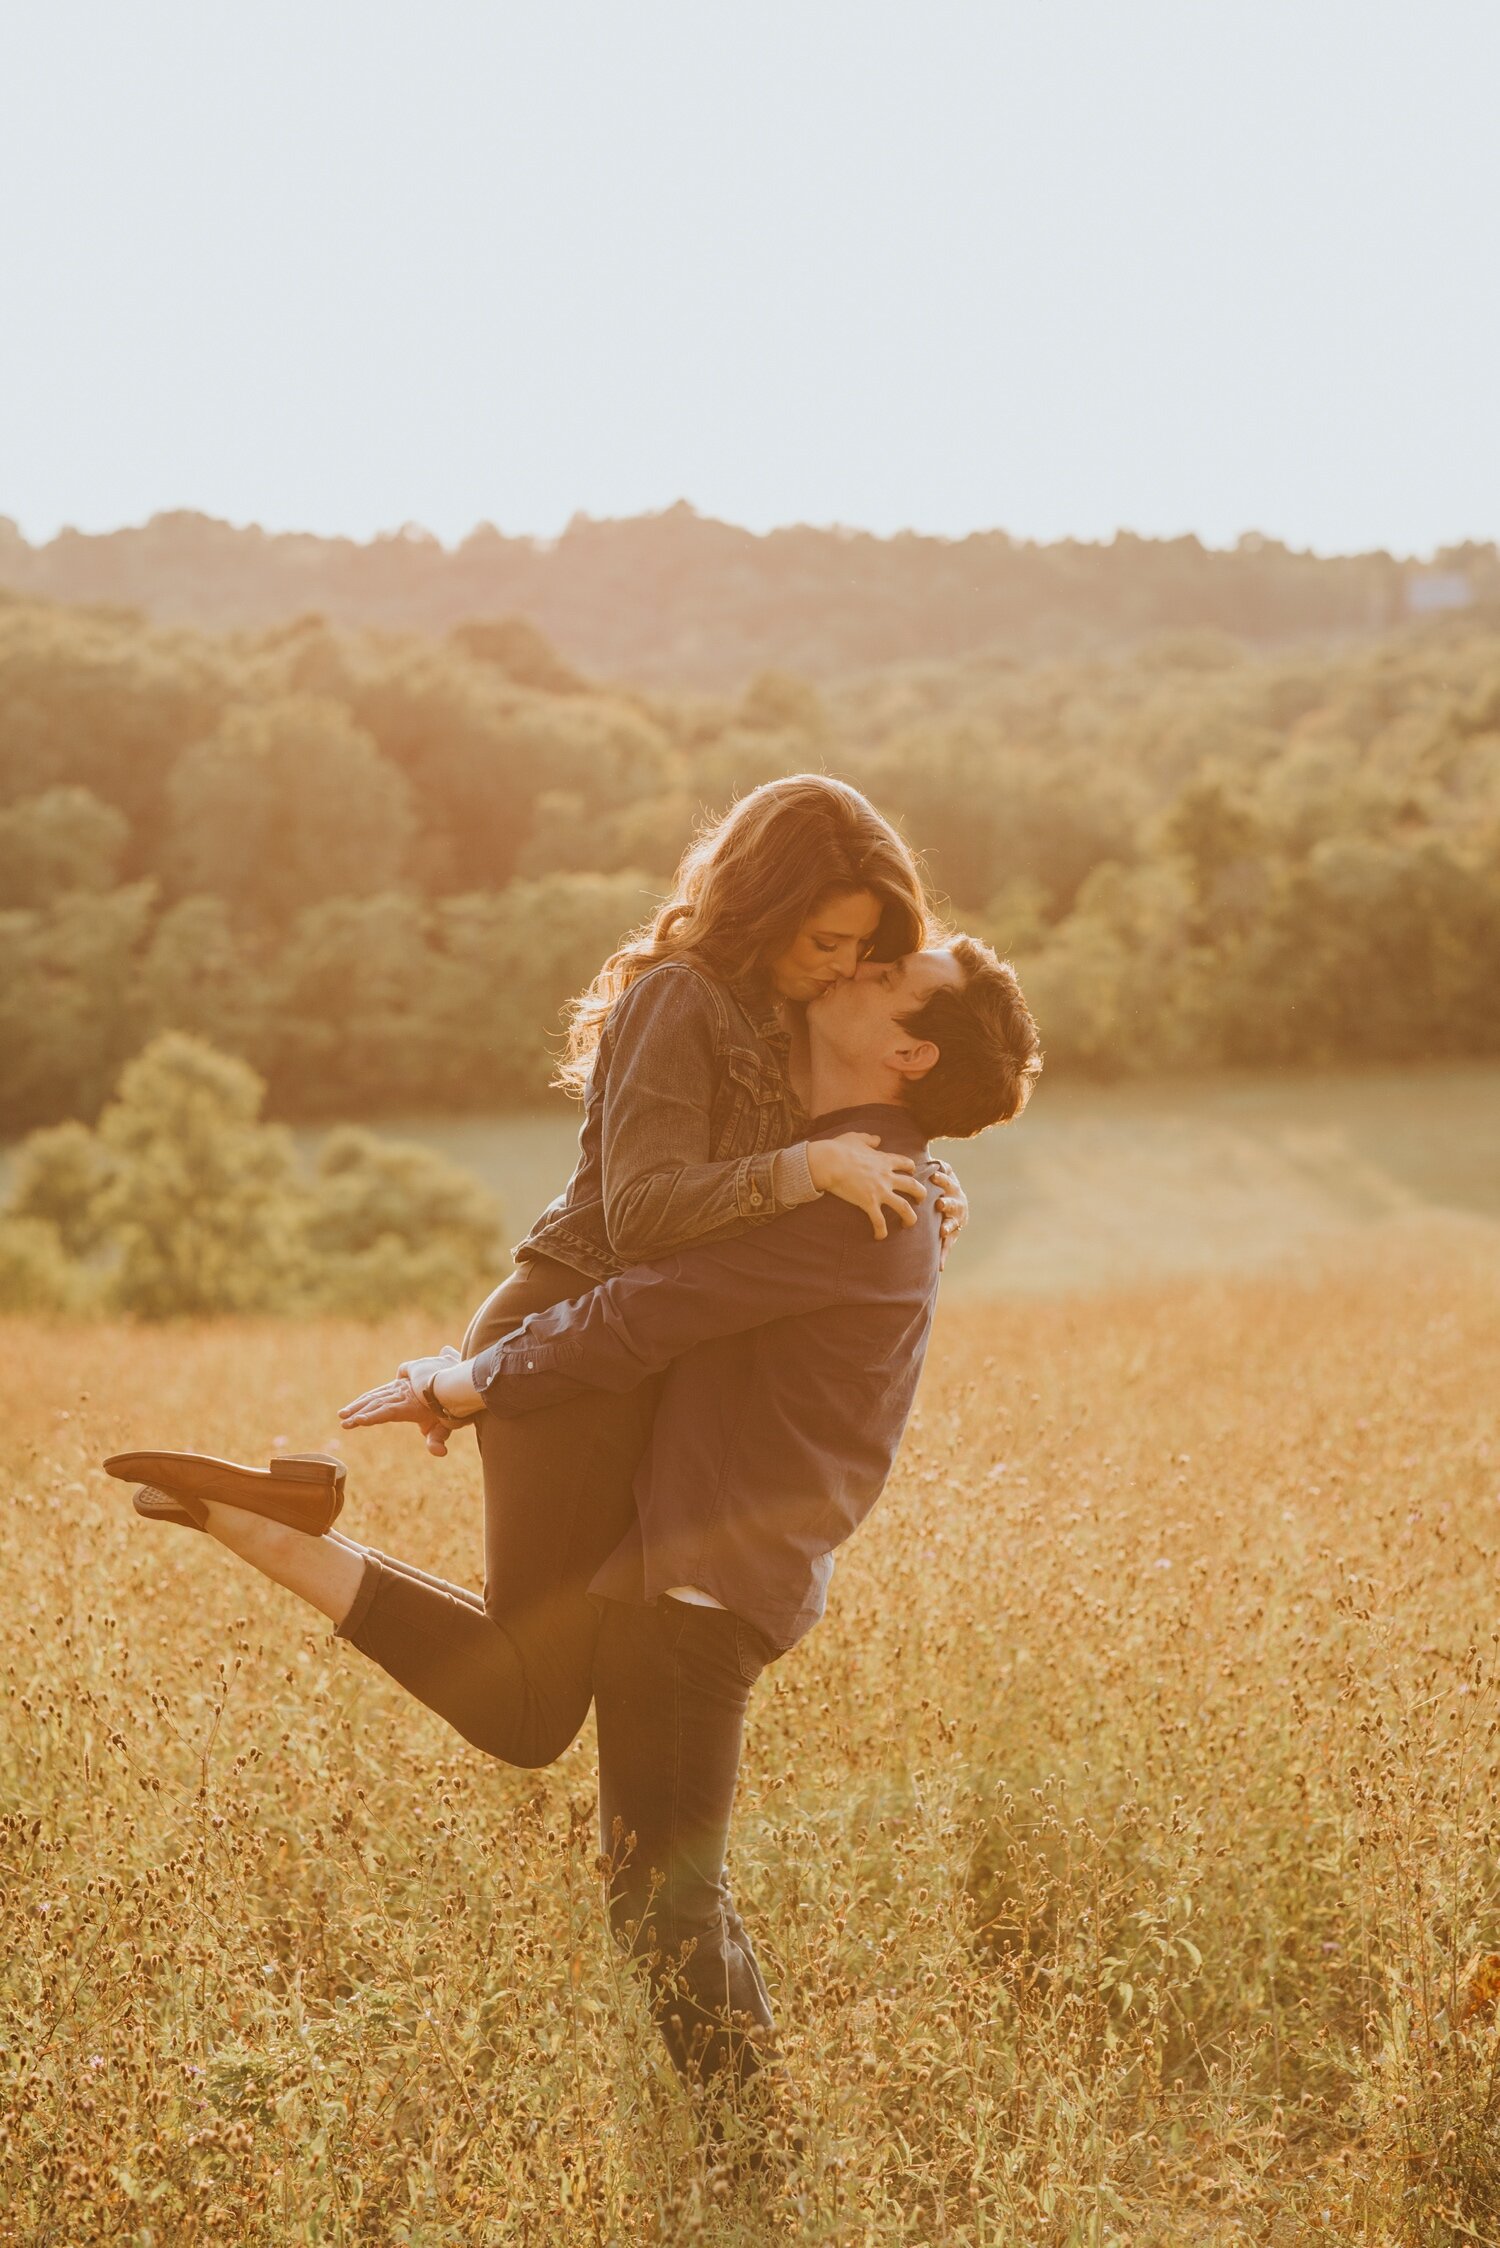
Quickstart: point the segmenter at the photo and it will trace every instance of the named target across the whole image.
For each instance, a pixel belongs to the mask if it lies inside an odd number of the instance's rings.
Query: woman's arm
[[[712,1003],[697,970],[656,971],[631,988],[617,1004],[601,1128],[605,1223],[613,1251],[627,1265],[709,1239],[726,1239],[829,1192],[865,1211],[877,1239],[886,1237],[886,1210],[909,1226],[925,1193],[908,1158],[884,1155],[869,1135],[845,1134],[834,1140],[805,1141],[739,1158],[711,1159],[711,1118],[720,1075]]]
[[[659,969],[630,988],[617,1004],[610,1030],[612,1047],[601,1126],[605,1221],[612,1249],[625,1265],[689,1243],[740,1231],[816,1197],[805,1141],[739,1158],[711,1159],[712,1112],[720,1088],[713,1005],[697,970]]]

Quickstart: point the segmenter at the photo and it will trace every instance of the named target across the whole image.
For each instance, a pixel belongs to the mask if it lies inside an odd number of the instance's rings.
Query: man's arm
[[[764,1229],[734,1239],[687,1248],[647,1265],[634,1266],[578,1299],[534,1315],[518,1330],[467,1362],[437,1369],[433,1394],[449,1412],[472,1411],[479,1402],[505,1418],[541,1408],[591,1389],[628,1391],[703,1340],[747,1330],[785,1316],[832,1308],[846,1299],[848,1251],[865,1223],[853,1208],[828,1198],[785,1213]]]
[[[340,1409],[341,1425],[350,1428],[413,1420],[424,1427],[431,1450],[442,1452],[449,1424],[490,1410],[504,1417],[517,1416],[593,1389],[629,1390],[704,1339],[745,1330],[791,1314],[830,1308],[844,1299],[850,1243],[865,1240],[862,1216],[853,1206],[829,1197],[782,1214],[764,1229],[731,1239],[685,1247],[648,1264],[637,1265],[574,1299],[533,1315],[517,1330],[468,1360],[452,1349],[403,1362],[395,1380],[371,1389]]]

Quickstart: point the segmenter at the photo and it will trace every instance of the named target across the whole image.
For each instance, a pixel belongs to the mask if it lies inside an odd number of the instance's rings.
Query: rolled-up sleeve
[[[733,1233],[816,1198],[805,1142],[727,1161],[711,1159],[712,1122],[722,1064],[716,1045],[713,1003],[698,970],[668,965],[645,976],[618,1001],[611,1027],[612,1050],[603,1104],[601,1132],[605,1221],[611,1248],[628,1265],[707,1238]]]

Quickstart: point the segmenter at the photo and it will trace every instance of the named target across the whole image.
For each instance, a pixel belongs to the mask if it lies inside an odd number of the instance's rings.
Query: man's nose
[[[874,980],[884,973],[885,964],[867,959],[857,963],[850,973],[859,980]]]

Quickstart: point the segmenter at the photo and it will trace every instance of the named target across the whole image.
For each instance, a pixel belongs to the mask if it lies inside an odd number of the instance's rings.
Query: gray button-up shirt
[[[819,1118],[813,1138],[860,1130],[878,1134],[884,1152],[912,1154],[930,1190],[911,1229],[891,1219],[889,1238],[876,1242],[864,1213],[832,1196],[821,1197],[735,1239],[699,1245],[633,1267],[575,1301],[536,1315],[475,1360],[474,1376],[488,1409],[508,1418],[593,1389],[628,1390],[653,1373],[670,1367],[651,1440],[636,1477],[637,1525],[594,1579],[592,1590],[607,1597],[640,1602],[683,1583],[700,1587],[785,1649],[822,1615],[834,1550],[860,1524],[887,1479],[906,1422],[925,1354],[938,1282],[940,1231],[930,1160],[918,1126],[905,1108],[875,1104]]]

